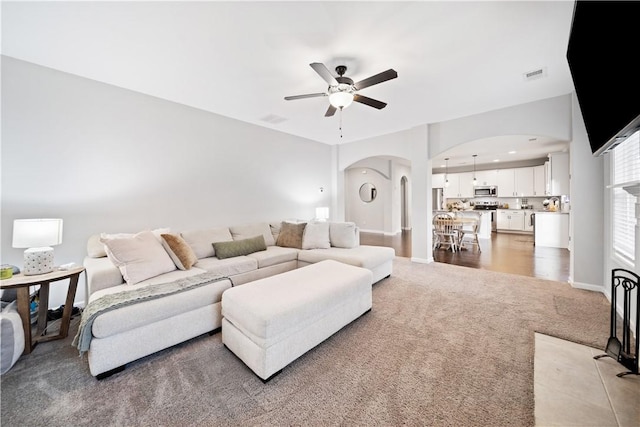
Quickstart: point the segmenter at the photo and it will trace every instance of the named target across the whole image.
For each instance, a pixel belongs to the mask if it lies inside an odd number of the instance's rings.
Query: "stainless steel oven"
[[[495,186],[475,186],[474,189],[474,196],[477,197],[497,197],[497,187]]]

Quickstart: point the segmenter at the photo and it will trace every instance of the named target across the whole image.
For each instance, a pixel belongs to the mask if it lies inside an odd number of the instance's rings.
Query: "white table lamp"
[[[326,221],[329,217],[329,207],[317,207],[316,210],[316,219],[322,221]]]
[[[12,247],[17,248],[27,248],[24,252],[24,264],[23,273],[26,275],[35,275],[47,273],[53,271],[54,267],[54,251],[50,246],[58,245],[62,243],[63,219],[14,219]]]

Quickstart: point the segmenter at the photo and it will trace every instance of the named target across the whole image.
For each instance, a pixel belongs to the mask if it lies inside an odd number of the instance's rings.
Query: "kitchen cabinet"
[[[444,196],[447,198],[473,198],[474,196],[472,179],[473,180],[473,172],[463,172],[465,173],[448,174],[449,186],[444,188]]]
[[[495,170],[490,170],[476,171],[477,186],[497,186],[497,170],[493,169]]]
[[[569,171],[569,154],[564,152],[549,153],[549,177],[548,175],[549,183],[549,195],[552,196],[569,195],[570,176]]]
[[[534,195],[534,171],[533,167],[526,167],[522,168],[518,168],[514,169],[514,179],[515,195],[519,197],[528,197]]]
[[[497,175],[498,197],[525,197],[534,196],[534,171],[532,167],[523,167],[525,168],[503,169],[497,171]]]
[[[499,230],[520,231],[524,231],[524,217],[525,219],[524,211],[520,210],[510,210],[498,209],[497,212],[498,217],[497,220],[497,229]]]
[[[570,217],[568,213],[552,212],[536,212],[535,219],[535,245],[539,247],[545,247],[564,248],[568,249],[569,245],[569,221]]]
[[[496,184],[498,189],[498,197],[513,197],[515,194],[515,174],[514,169],[501,169],[497,171],[496,176],[497,180]]]
[[[444,188],[445,178],[445,174],[440,173],[442,174],[432,174],[432,188]]]
[[[533,191],[533,196],[537,196],[539,197],[547,195],[547,183],[546,185],[547,180],[546,176],[547,174],[545,165],[542,165],[533,167],[533,175],[534,183],[533,187],[534,193]]]

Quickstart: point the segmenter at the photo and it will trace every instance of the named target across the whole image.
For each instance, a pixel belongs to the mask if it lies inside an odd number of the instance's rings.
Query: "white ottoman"
[[[226,290],[222,297],[222,342],[258,376],[265,382],[290,363],[372,308],[372,274],[370,270],[345,264],[331,260],[321,262]]]

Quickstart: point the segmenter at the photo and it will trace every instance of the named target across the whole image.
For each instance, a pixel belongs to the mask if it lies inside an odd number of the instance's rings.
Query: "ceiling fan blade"
[[[332,105],[329,105],[329,107],[326,112],[325,115],[325,117],[330,117],[334,115],[337,109],[337,108]]]
[[[389,80],[396,78],[398,76],[396,71],[392,69],[388,70],[380,73],[360,81],[354,84],[354,87],[358,90]]]
[[[327,94],[325,93],[314,93],[312,94],[307,94],[291,96],[287,96],[283,99],[288,100],[292,100],[308,98],[327,96]]]
[[[354,97],[353,101],[356,102],[362,103],[369,106],[379,109],[383,109],[388,104],[368,97],[357,94]]]
[[[338,82],[336,79],[326,67],[323,63],[311,63],[310,65],[327,83],[331,86],[337,86]]]

